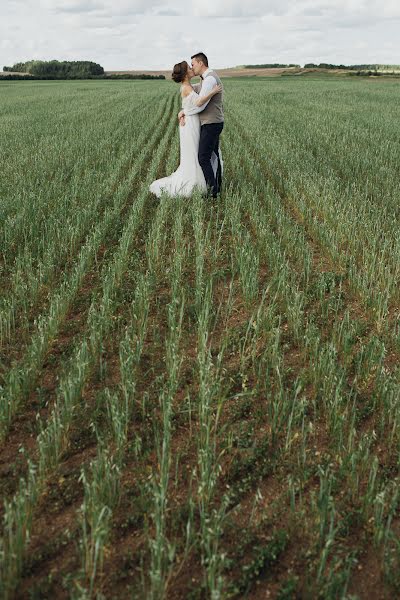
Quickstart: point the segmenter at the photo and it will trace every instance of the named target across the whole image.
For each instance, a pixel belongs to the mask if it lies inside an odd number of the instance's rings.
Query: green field
[[[157,199],[148,193],[148,184],[178,167],[178,86],[169,82],[0,82],[0,344],[0,480],[2,524],[0,548],[0,599],[226,599],[394,598],[400,596],[400,207],[400,82],[357,79],[295,79],[225,80],[226,123],[222,140],[226,179],[221,202],[210,204],[203,197]]]

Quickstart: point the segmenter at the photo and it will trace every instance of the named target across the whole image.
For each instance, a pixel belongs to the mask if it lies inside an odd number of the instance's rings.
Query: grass
[[[3,83],[0,154],[4,170],[0,182],[2,228],[0,240],[1,440],[1,490],[5,490],[0,558],[0,597],[121,598],[295,598],[390,598],[399,593],[399,410],[400,386],[398,153],[397,82],[352,78],[293,78],[225,80],[226,124],[222,137],[226,183],[221,201],[212,205],[196,194],[189,200],[166,197],[159,202],[147,192],[151,181],[173,171],[178,163],[177,88],[168,82],[50,82]]]

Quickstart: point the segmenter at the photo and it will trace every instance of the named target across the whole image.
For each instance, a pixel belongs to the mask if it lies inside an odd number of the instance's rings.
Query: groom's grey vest
[[[224,122],[223,101],[223,93],[220,92],[211,98],[205,109],[199,113],[201,125]],[[217,84],[221,84],[221,80],[215,72],[211,70],[205,77],[213,76],[217,82]],[[203,80],[201,80],[200,87],[202,86]]]

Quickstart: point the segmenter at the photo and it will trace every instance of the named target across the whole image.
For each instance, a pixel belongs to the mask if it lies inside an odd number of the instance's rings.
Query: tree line
[[[369,64],[350,65],[323,63],[316,64],[314,63],[308,63],[304,65],[304,68],[316,68],[331,69],[354,70],[382,71],[391,70],[400,70],[400,66],[398,65]]]
[[[100,64],[90,61],[63,61],[53,60],[49,61],[31,60],[32,61],[18,62],[11,66],[3,66],[3,72],[15,72],[16,74],[6,76],[7,80],[14,79],[94,79],[165,79],[165,75],[127,74],[118,74],[106,75],[103,68]]]
[[[26,73],[32,75],[42,77],[51,77],[63,79],[70,79],[85,78],[91,76],[95,76],[104,75],[104,70],[102,66],[92,61],[64,61],[52,60],[48,61],[32,60],[31,61],[19,62],[10,67],[4,66],[3,71],[8,72]]]
[[[369,64],[347,65],[342,64],[320,63],[319,64],[313,63],[306,63],[303,68],[308,69],[312,68],[329,69],[355,70],[368,71],[393,71],[400,70],[400,65]],[[267,63],[263,64],[243,65],[237,68],[253,69],[274,68],[291,68],[289,67],[301,68],[300,64]]]
[[[268,63],[266,64],[243,65],[245,69],[253,69],[272,68],[286,68],[295,67],[300,68],[300,65],[296,64],[292,64],[272,63]]]

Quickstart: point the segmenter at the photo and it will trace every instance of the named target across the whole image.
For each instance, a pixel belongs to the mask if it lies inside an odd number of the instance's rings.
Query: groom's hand
[[[181,120],[182,116],[184,119],[185,114],[183,110],[181,110],[178,114],[178,120]]]
[[[183,115],[183,116],[179,118],[179,125],[182,126],[180,127],[185,126],[185,115]]]

